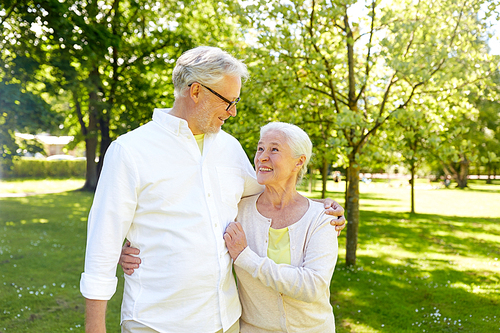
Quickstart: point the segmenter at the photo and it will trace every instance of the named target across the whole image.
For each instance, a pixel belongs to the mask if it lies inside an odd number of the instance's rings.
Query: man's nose
[[[228,110],[226,111],[228,112],[230,116],[235,117],[237,114],[237,108],[235,104],[234,106],[233,106]]]

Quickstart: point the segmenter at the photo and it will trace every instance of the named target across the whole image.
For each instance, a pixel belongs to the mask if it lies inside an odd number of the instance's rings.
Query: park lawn
[[[339,261],[331,286],[332,302],[339,332],[491,332],[500,330],[500,219],[454,217],[424,214],[412,216],[400,213],[363,211],[361,215],[362,222],[359,232],[359,244],[356,267],[350,268],[345,266],[345,237],[341,237]]]
[[[500,180],[495,180],[492,185],[486,185],[484,181],[471,180],[467,189],[445,188],[439,183],[417,183],[415,187],[415,213],[444,215],[445,216],[500,217]],[[360,210],[365,211],[374,211],[409,212],[411,208],[411,198],[410,187],[400,181],[391,180],[391,182],[383,181],[366,184],[360,181]],[[343,205],[344,202],[345,182],[336,183],[329,181],[327,185],[328,196],[333,198]],[[319,179],[315,183],[315,190],[312,195],[306,191],[307,184],[302,184],[302,194],[309,196],[318,197],[321,185]]]
[[[21,181],[18,179],[0,179],[0,194],[43,193],[69,191],[79,189],[84,185],[86,179],[80,178],[76,178],[72,179],[30,179]]]
[[[356,266],[351,268],[345,266],[345,230],[339,238],[339,259],[331,286],[331,298],[336,320],[337,332],[442,332],[487,332],[500,331],[500,216],[498,209],[500,198],[500,185],[477,185],[468,190],[447,189],[433,190],[417,189],[417,198],[426,197],[416,208],[420,214],[412,215],[405,212],[409,207],[409,191],[404,188],[361,184],[361,218]],[[79,291],[79,280],[83,267],[87,217],[92,198],[92,194],[76,191],[62,193],[0,199],[0,332],[84,332],[84,300]],[[119,287],[108,308],[108,332],[119,332],[119,316],[123,279],[123,274],[119,272]],[[327,195],[343,203],[342,183],[339,190],[330,191]],[[480,203],[485,209],[476,209]],[[33,192],[27,186],[25,192]]]
[[[13,198],[1,198],[0,203],[0,332],[84,332],[84,300],[79,291],[79,280],[83,267],[86,236],[86,227],[87,217],[92,198],[90,193],[74,191],[62,193]],[[117,325],[119,318],[120,297],[116,297],[111,301],[109,314],[110,318],[109,332],[118,332]],[[121,295],[121,288],[116,295]]]

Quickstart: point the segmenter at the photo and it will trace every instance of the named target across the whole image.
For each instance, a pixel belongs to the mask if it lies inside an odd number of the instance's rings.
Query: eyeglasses
[[[241,98],[239,97],[232,101],[229,100],[218,93],[210,88],[198,82],[200,85],[207,89],[212,93],[228,104],[226,111],[228,111],[239,102]],[[190,87],[191,87],[192,83],[187,86]]]

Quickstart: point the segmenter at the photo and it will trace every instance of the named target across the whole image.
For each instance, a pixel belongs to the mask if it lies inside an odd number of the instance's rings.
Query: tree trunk
[[[344,206],[346,210],[347,208],[348,197],[348,193],[349,179],[348,181],[349,175],[349,167],[346,168],[345,186],[345,197]]]
[[[492,170],[491,166],[491,162],[489,163],[488,164],[488,177],[486,183],[487,184],[492,184],[491,171],[492,171],[491,168]]]
[[[88,127],[85,123],[81,109],[81,105],[77,91],[73,90],[73,100],[75,104],[75,110],[81,129],[82,136],[85,138],[86,160],[86,179],[84,185],[81,190],[88,191],[95,191],[97,184],[97,167],[95,161],[97,145],[97,120],[93,106],[89,106],[89,118]],[[89,101],[97,97],[97,95],[90,93],[89,96]]]
[[[308,191],[309,194],[312,194],[313,186],[313,172],[312,168],[309,168],[308,172],[309,174]]]
[[[109,109],[107,114],[101,114],[99,120],[99,126],[101,135],[101,139],[99,159],[97,166],[97,177],[98,179],[101,172],[105,154],[108,148],[112,141],[110,137],[109,120]]]
[[[468,159],[464,156],[463,156],[460,162],[459,169],[456,176],[457,183],[459,188],[463,188],[467,187],[468,168],[470,163]]]
[[[87,169],[88,175],[83,190],[95,191],[97,186],[99,173],[95,162],[97,149],[99,142],[99,133],[98,128],[102,106],[101,100],[98,93],[100,90],[100,81],[97,67],[90,72],[89,78],[92,85],[89,94],[89,119],[88,132],[86,138],[87,164]]]
[[[328,176],[328,161],[325,159],[323,159],[322,174],[322,198],[325,198],[326,196],[326,191]]]
[[[97,164],[95,163],[97,146],[98,146],[97,119],[93,105],[89,105],[89,121],[87,129],[87,133],[85,138],[86,148],[86,180],[82,190],[91,191],[95,191],[97,184],[98,179],[97,168]],[[90,100],[95,99],[92,92],[89,95]]]
[[[359,180],[360,166],[356,160],[356,152],[353,150],[349,156],[348,177],[349,186],[348,184],[346,207],[348,226],[347,224],[346,243],[346,263],[348,266],[352,266],[356,264],[356,255],[359,224]]]
[[[96,126],[94,129],[89,131],[89,136],[85,139],[86,147],[86,180],[82,190],[89,191],[95,191],[97,184],[98,180],[97,169],[97,164],[95,163],[97,146],[98,142],[96,132]],[[89,130],[91,127],[89,125]],[[92,120],[89,121],[92,122]]]
[[[415,164],[413,161],[410,166],[411,172],[411,178],[410,182],[411,186],[411,214],[415,214],[415,205],[414,186],[415,168]]]

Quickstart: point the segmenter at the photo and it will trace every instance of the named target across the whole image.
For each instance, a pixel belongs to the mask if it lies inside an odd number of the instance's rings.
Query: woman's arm
[[[306,243],[304,261],[300,267],[284,264],[277,264],[272,260],[266,257],[261,257],[246,245],[246,239],[243,229],[235,223],[230,225],[224,236],[226,243],[235,265],[243,269],[269,287],[292,298],[307,302],[312,302],[318,299],[329,286],[338,255],[338,247],[336,231],[330,227],[329,221],[326,217],[315,227]]]

